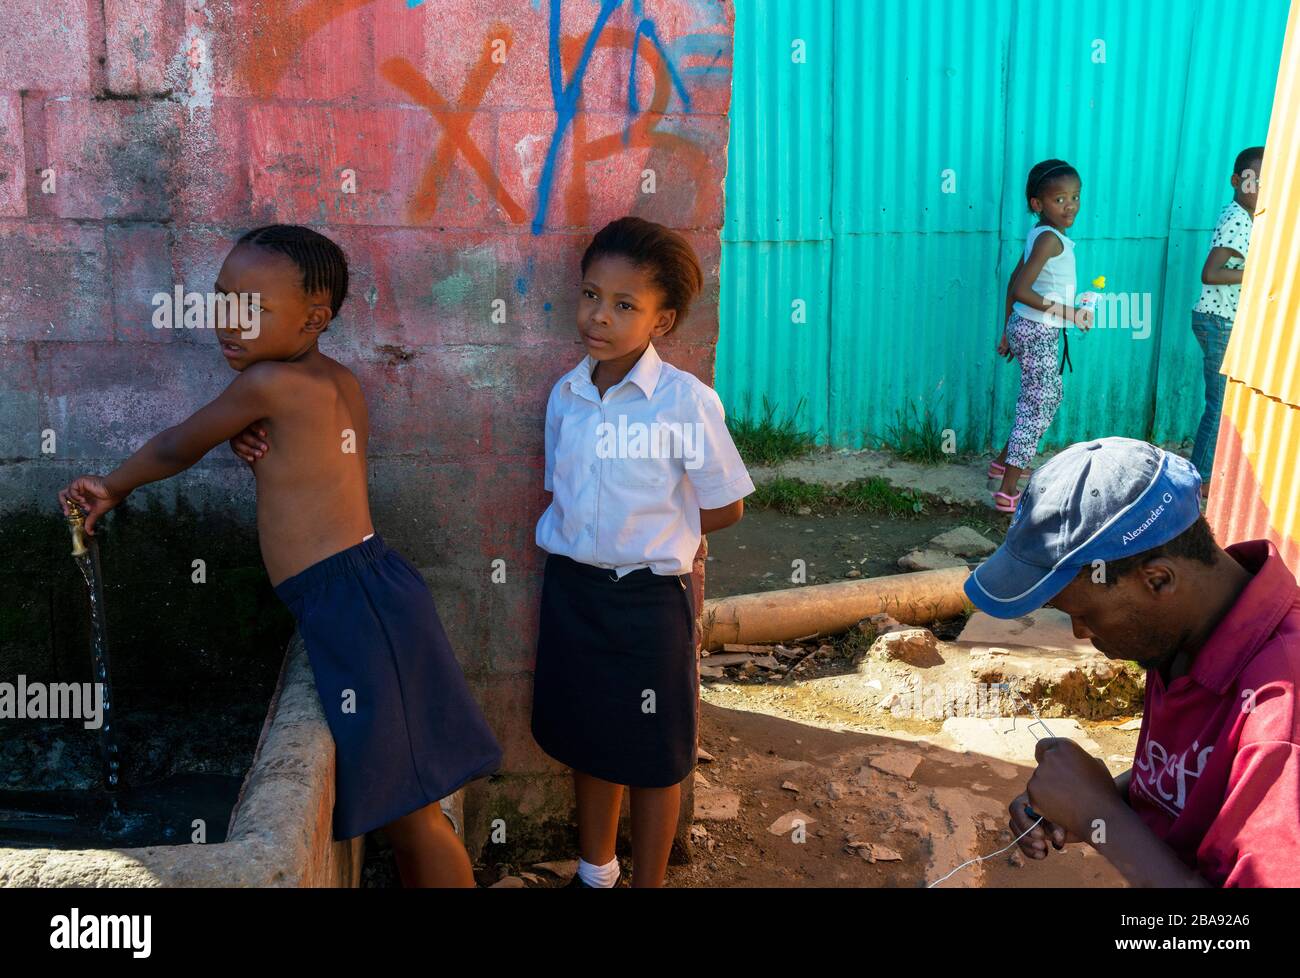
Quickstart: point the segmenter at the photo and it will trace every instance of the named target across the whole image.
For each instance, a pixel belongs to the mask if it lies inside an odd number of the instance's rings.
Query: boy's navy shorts
[[[353,838],[442,799],[470,781],[493,773],[501,763],[501,749],[471,693],[445,634],[428,587],[418,571],[377,536],[323,560],[278,585],[274,590],[295,616],[312,667],[318,692],[336,747],[336,798],[333,822],[335,839]]]

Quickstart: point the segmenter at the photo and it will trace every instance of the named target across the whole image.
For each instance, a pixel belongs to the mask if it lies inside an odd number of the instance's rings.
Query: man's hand
[[[1123,803],[1112,777],[1103,762],[1093,757],[1071,740],[1060,738],[1044,738],[1036,743],[1037,768],[1027,784],[1026,795],[1031,806],[1048,821],[1065,832],[1066,836],[1082,841],[1090,835],[1094,818],[1103,817]],[[1020,831],[1029,824],[1030,819],[1022,825]]]
[[[1010,819],[1010,828],[1023,854],[1029,858],[1036,859],[1046,858],[1049,852],[1047,842],[1059,851],[1066,845],[1082,842],[1082,838],[1070,834],[1063,828],[1044,818],[1022,838],[1019,838],[1038,819],[1029,815],[1026,810],[1029,805],[1028,794],[1022,793],[1009,805]]]
[[[1197,870],[1189,868],[1166,842],[1155,835],[1138,814],[1130,808],[1120,786],[1127,789],[1128,779],[1122,775],[1118,786],[1101,761],[1092,757],[1072,741],[1047,737],[1036,744],[1037,769],[1027,785],[1026,797],[1035,811],[1067,833],[1067,841],[1087,841],[1134,887],[1205,887],[1211,885]],[[1097,818],[1105,821],[1105,838],[1097,838],[1093,823]],[[1031,820],[1021,822],[1021,832]]]
[[[266,436],[266,430],[259,421],[248,426],[230,440],[229,444],[234,454],[251,466],[269,450],[269,446],[264,440]]]
[[[121,503],[127,494],[112,490],[104,478],[97,476],[83,476],[76,479],[57,494],[61,508],[65,516],[69,515],[69,502],[75,502],[85,514],[84,530],[89,535],[94,535],[93,528],[99,517]]]

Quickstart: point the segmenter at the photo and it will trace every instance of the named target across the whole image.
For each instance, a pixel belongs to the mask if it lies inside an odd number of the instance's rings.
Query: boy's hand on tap
[[[229,441],[232,452],[241,459],[251,466],[269,450],[269,444],[263,440],[266,438],[266,430],[259,422],[248,426]]]
[[[102,476],[83,476],[78,478],[57,494],[65,517],[69,514],[69,502],[77,503],[85,515],[84,530],[89,535],[94,535],[94,526],[100,517],[123,501],[127,494],[113,490]]]

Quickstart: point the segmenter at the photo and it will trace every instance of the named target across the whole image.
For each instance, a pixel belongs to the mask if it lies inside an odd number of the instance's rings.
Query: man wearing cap
[[[1071,842],[1091,843],[1134,886],[1300,886],[1300,592],[1295,579],[1270,541],[1258,540],[1220,549],[1199,510],[1200,475],[1188,461],[1146,443],[1120,437],[1072,444],[1034,474],[1011,521],[1005,542],[966,582],[966,594],[979,609],[999,618],[1016,618],[1045,605],[1070,614],[1075,636],[1087,639],[1108,658],[1135,661],[1147,671],[1144,714],[1133,767],[1113,780],[1104,765],[1070,740],[1051,738],[1037,743],[1037,769],[1011,807],[1011,827],[1027,857],[1041,858]]]

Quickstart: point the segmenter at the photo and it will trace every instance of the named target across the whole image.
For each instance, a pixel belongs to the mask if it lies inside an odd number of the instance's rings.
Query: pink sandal
[[[992,494],[995,510],[999,512],[1010,513],[1014,513],[1022,495],[1020,491],[1012,495],[1010,495],[1000,491],[996,491]]]
[[[988,479],[1002,478],[1006,470],[1006,466],[998,461],[994,460],[990,462],[987,474]],[[1018,479],[1024,479],[1032,474],[1032,470],[1028,469],[1023,469]]]

